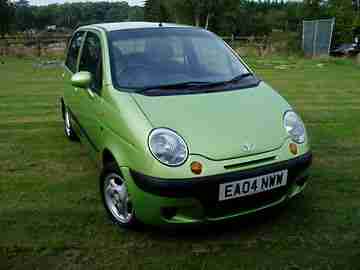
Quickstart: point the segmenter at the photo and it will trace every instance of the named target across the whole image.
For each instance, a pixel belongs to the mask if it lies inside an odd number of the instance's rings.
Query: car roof
[[[107,32],[123,30],[136,29],[140,29],[157,28],[161,27],[170,28],[196,28],[196,27],[184,25],[169,23],[165,23],[143,22],[120,22],[118,23],[107,23],[95,24],[84,26],[79,28],[79,30],[90,29],[101,29]]]

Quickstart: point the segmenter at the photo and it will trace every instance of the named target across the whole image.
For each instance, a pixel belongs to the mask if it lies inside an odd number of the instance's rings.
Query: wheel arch
[[[102,168],[106,168],[107,165],[113,163],[115,163],[118,167],[121,174],[121,165],[122,167],[121,159],[112,151],[107,147],[105,147],[102,152],[101,157],[101,164]],[[121,176],[123,176],[122,174]]]
[[[101,159],[101,163],[104,168],[107,164],[114,162],[118,163],[115,157],[111,151],[107,148],[103,148],[105,149],[102,151]]]

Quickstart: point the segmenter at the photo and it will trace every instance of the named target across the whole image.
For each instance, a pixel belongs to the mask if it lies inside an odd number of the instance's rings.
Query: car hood
[[[136,102],[150,122],[154,128],[159,127],[165,127],[173,129],[181,135],[187,143],[191,154],[198,154],[214,160],[222,160],[246,156],[274,150],[280,147],[288,136],[283,126],[283,113],[291,108],[288,103],[276,92],[262,81],[257,87],[237,90],[198,94],[163,96],[148,96],[136,93],[132,94]]]

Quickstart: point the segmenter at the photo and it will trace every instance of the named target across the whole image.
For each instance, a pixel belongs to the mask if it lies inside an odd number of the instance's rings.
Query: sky
[[[129,3],[129,5],[139,5],[143,6],[144,0],[29,0],[30,4],[33,5],[45,5],[57,3],[72,2],[87,2],[94,1],[92,2],[103,1],[113,2],[120,1],[124,1]]]

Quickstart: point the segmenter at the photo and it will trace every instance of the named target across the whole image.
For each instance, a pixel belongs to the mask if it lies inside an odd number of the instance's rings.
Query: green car
[[[80,140],[88,149],[101,171],[99,187],[105,209],[116,224],[125,227],[131,227],[141,223],[157,225],[170,224],[191,224],[224,220],[255,212],[283,203],[305,189],[312,158],[309,142],[303,122],[286,101],[266,83],[259,79],[237,54],[221,39],[214,34],[203,29],[181,25],[134,22],[89,25],[76,30],[69,44],[63,76],[66,82],[61,104],[65,133],[70,140]]]

